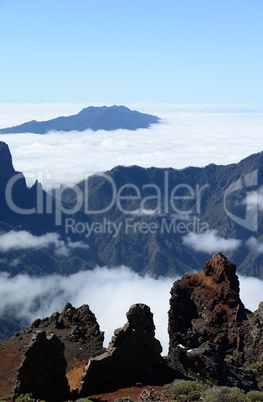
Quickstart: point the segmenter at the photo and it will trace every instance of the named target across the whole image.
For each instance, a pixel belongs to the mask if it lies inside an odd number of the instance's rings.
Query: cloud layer
[[[173,283],[177,278],[167,278],[155,279],[148,276],[142,277],[125,267],[110,269],[104,267],[89,271],[79,272],[68,277],[57,275],[47,276],[42,278],[30,277],[26,275],[21,275],[11,278],[8,273],[0,273],[0,291],[1,297],[0,316],[6,311],[12,310],[18,319],[25,319],[31,323],[35,318],[49,316],[54,312],[62,310],[68,300],[77,307],[87,303],[95,314],[102,331],[105,331],[105,347],[109,342],[115,329],[124,325],[127,320],[126,313],[131,305],[135,303],[145,303],[149,305],[154,315],[154,320],[156,328],[156,337],[160,340],[163,347],[163,355],[167,354],[169,341],[167,332],[170,291]],[[263,289],[263,282],[255,278],[240,277],[241,298],[247,308],[254,311],[262,299]]]
[[[83,179],[85,173],[91,173],[95,171],[104,171],[118,165],[134,165],[182,168],[190,165],[199,166],[204,166],[210,163],[225,164],[239,161],[250,154],[261,151],[262,147],[263,106],[223,106],[159,104],[134,104],[126,106],[140,111],[155,114],[163,119],[161,124],[154,125],[149,129],[143,129],[135,131],[119,130],[109,132],[101,130],[96,132],[91,131],[66,133],[60,132],[53,132],[48,135],[25,134],[7,135],[1,135],[1,140],[9,144],[13,156],[15,168],[26,174],[38,173],[38,180],[46,185],[51,182],[67,184],[75,183]],[[46,120],[62,115],[71,115],[90,105],[84,104],[2,104],[0,108],[0,128],[19,124],[33,119],[38,120]]]
[[[17,318],[32,322],[35,318],[48,316],[57,311],[61,311],[68,300],[77,307],[87,303],[95,314],[102,331],[105,331],[105,343],[107,347],[115,329],[124,325],[127,320],[126,313],[131,305],[135,303],[144,303],[150,306],[153,313],[156,327],[156,336],[161,342],[166,354],[168,349],[168,337],[167,333],[168,319],[167,313],[169,308],[169,292],[173,283],[173,279],[165,278],[157,280],[147,276],[143,278],[125,267],[110,269],[104,268],[97,268],[92,271],[79,272],[68,277],[57,275],[47,276],[42,278],[30,277],[26,275],[19,275],[12,278],[6,273],[0,273],[0,292],[1,296],[0,315],[7,311],[14,311]]]
[[[40,236],[35,236],[30,233],[26,231],[14,231],[12,230],[6,233],[0,233],[0,252],[4,253],[13,250],[37,249],[46,248],[52,246],[55,248],[55,254],[61,257],[63,256],[68,257],[70,254],[70,250],[74,248],[81,248],[88,249],[89,246],[80,241],[72,242],[69,238],[66,242],[60,239],[60,236],[56,233],[48,233],[44,235]]]

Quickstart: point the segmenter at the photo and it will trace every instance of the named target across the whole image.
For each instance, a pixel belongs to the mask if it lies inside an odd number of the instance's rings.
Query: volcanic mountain
[[[51,131],[62,131],[66,132],[71,131],[83,131],[89,129],[94,131],[101,130],[111,131],[119,129],[136,130],[140,128],[149,128],[150,124],[157,124],[160,120],[157,116],[141,113],[137,111],[128,109],[127,107],[114,105],[110,107],[95,107],[91,106],[83,109],[78,114],[66,117],[62,116],[51,120],[38,122],[34,120],[17,126],[0,129],[0,134],[21,133],[28,133],[45,134]]]

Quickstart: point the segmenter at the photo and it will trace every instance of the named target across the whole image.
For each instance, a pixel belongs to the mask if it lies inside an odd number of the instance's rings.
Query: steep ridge
[[[25,178],[21,172],[17,172],[13,167],[12,158],[8,145],[0,141],[0,236],[9,232],[15,236],[15,232],[22,232],[23,236],[27,238],[28,234],[35,236],[35,241],[40,236],[52,233],[59,240],[66,242],[69,237],[65,232],[63,223],[65,219],[65,214],[61,211],[61,225],[56,225],[56,214],[58,210],[56,203],[53,197],[46,193],[38,181],[30,188],[27,186]],[[18,246],[14,247],[8,246],[9,242],[7,240],[7,247],[1,247],[0,252],[0,271],[5,271],[12,275],[23,273],[39,276],[56,272],[67,274],[75,272],[81,269],[90,269],[100,264],[93,252],[92,249],[82,249],[76,250],[72,249],[68,256],[63,255],[59,256],[52,245],[44,247],[29,247],[23,246],[23,242],[21,239]],[[76,241],[80,240],[78,235],[71,234],[70,241]],[[79,219],[81,219],[82,213],[79,213]]]
[[[69,257],[59,257],[53,247],[35,250],[25,249],[21,252],[12,250],[13,254],[1,252],[0,271],[9,271],[13,274],[24,272],[39,276],[56,272],[68,275],[84,269],[92,269],[97,265],[110,267],[124,265],[141,274],[150,273],[157,276],[181,275],[195,271],[197,266],[201,266],[203,260],[211,258],[211,247],[205,245],[198,251],[198,235],[206,232],[211,235],[211,230],[217,232],[218,238],[238,240],[241,246],[228,248],[227,256],[236,262],[242,274],[263,278],[263,255],[260,250],[263,224],[263,213],[259,205],[255,213],[255,227],[245,227],[252,222],[248,213],[247,195],[260,190],[263,185],[263,153],[252,155],[237,164],[223,166],[209,165],[203,168],[190,167],[183,170],[118,166],[102,175],[95,175],[77,185],[77,191],[73,188],[63,190],[60,201],[45,193],[40,184],[36,182],[32,188],[27,188],[23,175],[14,171],[8,146],[2,142],[0,160],[0,230],[4,232],[12,230],[25,230],[36,236],[48,233],[57,233],[62,241],[81,242],[90,246],[84,250],[71,248]],[[12,193],[15,204],[23,210],[43,205],[43,209],[36,213],[20,213],[12,210],[6,198],[6,187],[10,180],[16,179]],[[194,247],[184,241],[188,234],[196,236]],[[72,211],[72,207],[79,201],[80,193],[83,200],[78,211]],[[10,262],[19,260],[20,264],[13,267]],[[46,205],[52,206],[52,212],[47,210]],[[114,195],[113,182],[118,196]]]

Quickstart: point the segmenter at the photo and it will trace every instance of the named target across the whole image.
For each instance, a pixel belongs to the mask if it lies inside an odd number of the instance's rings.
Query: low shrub
[[[248,399],[249,397],[249,401],[256,402],[258,402],[263,401],[263,392],[259,391],[250,391],[247,394]]]
[[[259,360],[258,360],[250,366],[250,370],[254,373],[256,377],[261,377],[263,374],[263,362]]]
[[[202,394],[204,390],[204,388],[202,385],[195,381],[189,380],[179,381],[181,380],[175,380],[172,384],[168,384],[163,387],[163,393],[165,396],[171,400],[175,400],[180,402],[185,401],[189,402],[194,401],[199,401]]]
[[[28,394],[29,393],[25,394],[22,394],[18,396],[15,400],[15,402],[33,402],[34,400],[32,396],[32,394]]]
[[[232,387],[221,386],[223,387],[214,388],[209,390],[204,393],[204,401],[207,402],[223,402],[221,401],[228,402],[249,402],[249,400],[247,396],[244,391],[236,387]]]

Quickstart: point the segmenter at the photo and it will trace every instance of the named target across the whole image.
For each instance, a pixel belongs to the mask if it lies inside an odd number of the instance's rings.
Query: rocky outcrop
[[[100,331],[99,325],[94,314],[90,309],[88,305],[83,305],[79,308],[75,308],[68,302],[61,313],[57,312],[48,317],[41,319],[36,319],[31,326],[14,334],[10,340],[11,341],[28,343],[32,335],[38,331],[45,331],[47,335],[55,334],[63,343],[65,347],[65,355],[69,370],[79,361],[86,360],[92,357],[102,354],[105,350],[103,346],[104,338],[104,333]]]
[[[212,260],[208,261],[200,273],[185,276],[174,283],[171,292],[168,329],[170,338],[168,359],[171,365],[185,374],[204,380],[208,380],[218,385],[238,386],[247,390],[257,388],[257,382],[250,365],[263,358],[262,340],[263,330],[263,303],[254,314],[245,308],[239,296],[239,282],[236,273],[236,266],[219,252]]]
[[[249,312],[248,316],[248,320],[243,323],[239,330],[238,335],[238,339],[237,348],[235,349],[233,354],[235,359],[238,363],[249,367],[257,362],[262,362],[263,367],[263,302],[261,302],[258,309],[253,313]],[[263,371],[262,373],[262,382],[263,380]]]
[[[236,273],[236,266],[231,262],[222,254],[218,253],[214,258],[205,265],[202,272],[191,275],[185,275],[182,279],[175,282],[171,291],[169,318],[170,354],[175,346],[182,343],[187,349],[196,348],[204,342],[209,341],[219,346],[219,351],[223,352],[237,345],[237,335],[238,329],[243,320],[247,320],[247,312],[239,296],[239,282]]]
[[[211,342],[207,341],[196,349],[188,350],[179,346],[175,347],[172,358],[172,366],[181,371],[184,375],[192,377],[199,381],[206,383],[217,385],[222,385],[231,387],[235,386],[246,390],[247,391],[258,388],[255,376],[254,376],[253,372],[237,364],[230,353],[223,358],[219,351],[219,346]]]
[[[17,379],[14,392],[14,399],[20,394],[31,393],[34,399],[53,401],[64,400],[68,397],[69,389],[66,373],[67,362],[64,356],[64,345],[55,334],[47,337],[45,331],[40,331],[33,335],[31,343],[25,348],[21,364],[18,370]]]
[[[133,385],[137,382],[144,383],[148,383],[162,381],[164,377],[168,380],[177,377],[175,371],[169,369],[165,362],[160,355],[162,348],[159,341],[155,337],[155,328],[152,314],[149,307],[144,304],[136,304],[131,306],[127,314],[128,321],[123,327],[116,330],[110,344],[105,353],[89,360],[85,368],[80,390],[80,396],[86,396],[98,392],[104,392]]]

